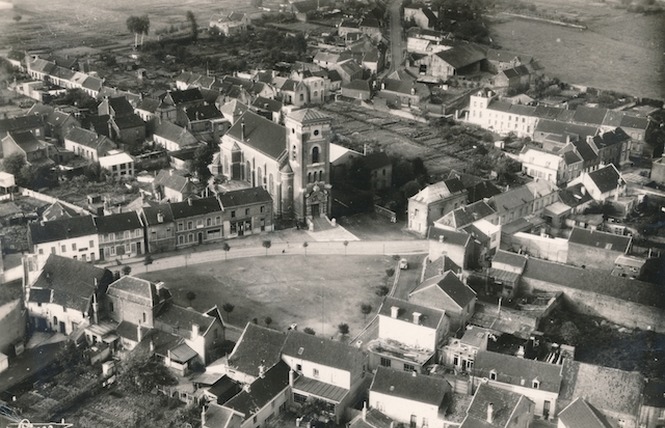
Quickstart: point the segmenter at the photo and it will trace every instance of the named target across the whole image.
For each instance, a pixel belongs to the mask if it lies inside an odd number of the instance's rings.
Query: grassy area
[[[394,266],[394,260],[388,256],[311,256],[273,257],[269,256],[202,264],[189,267],[137,275],[153,281],[162,280],[171,291],[177,303],[205,311],[215,304],[219,307],[228,302],[236,306],[232,313],[223,315],[235,325],[242,326],[255,318],[263,325],[267,316],[272,319],[271,327],[283,329],[295,322],[302,329],[309,327],[328,336],[336,336],[338,323],[348,323],[351,336],[360,331],[366,321],[360,310],[360,303],[370,303],[376,312],[382,299],[375,294],[375,287],[389,283],[385,270]],[[190,302],[186,297],[190,290],[196,297]],[[324,329],[322,333],[322,317]]]

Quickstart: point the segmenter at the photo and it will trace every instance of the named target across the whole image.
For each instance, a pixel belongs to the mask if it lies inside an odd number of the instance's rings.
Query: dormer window
[[[297,354],[300,355],[302,355],[304,351],[304,348],[302,347],[301,346],[298,350]]]
[[[534,379],[532,383],[532,387],[535,389],[539,389],[540,383],[541,382],[537,379]]]
[[[489,374],[489,379],[495,381],[497,378],[497,374],[495,370],[491,370]]]

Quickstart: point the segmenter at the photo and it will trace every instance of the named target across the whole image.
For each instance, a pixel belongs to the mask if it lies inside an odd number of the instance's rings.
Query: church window
[[[308,174],[308,183],[311,183],[312,181],[312,176],[311,172],[309,173]]]
[[[323,171],[320,171],[319,174],[319,179],[320,181],[324,181],[323,173],[324,175]]]
[[[318,163],[320,160],[320,152],[319,147],[316,146],[312,148],[312,163]],[[313,132],[315,132],[315,136],[318,131],[319,130]]]
[[[301,93],[299,96],[300,101],[304,101],[304,94]]]
[[[292,160],[296,160],[297,158],[297,146],[294,144],[292,147],[292,156],[291,154]]]
[[[313,131],[313,135],[316,136],[318,136],[320,132],[317,128],[316,130]]]
[[[270,194],[273,194],[274,192],[274,185],[273,176],[274,175],[270,174],[268,179],[269,189],[268,189]]]
[[[315,183],[317,180],[317,173],[316,170],[313,174],[313,177]]]

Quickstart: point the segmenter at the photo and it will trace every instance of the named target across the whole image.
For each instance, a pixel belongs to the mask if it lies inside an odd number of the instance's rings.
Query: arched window
[[[259,168],[256,170],[257,176],[257,184],[259,187],[263,187],[262,175],[262,171],[263,172],[261,168]]]
[[[312,176],[311,172],[309,173],[308,174],[308,183],[311,183],[312,181]]]
[[[245,175],[246,173],[245,179],[250,183],[252,183],[252,171],[251,164],[248,160],[246,163],[246,168]]]
[[[271,174],[269,174],[268,181],[268,190],[271,195],[274,193],[274,186],[273,175]]]
[[[292,160],[296,160],[297,158],[297,146],[294,144],[292,147],[292,151],[291,156]]]
[[[312,148],[312,163],[317,163],[319,162],[320,152],[319,148],[320,147],[316,146]]]
[[[314,91],[313,95],[314,95],[315,98],[318,97],[318,91]]]
[[[313,174],[313,178],[314,182],[317,182],[317,174],[316,170]]]
[[[304,101],[304,94],[301,93],[299,96],[299,98],[301,102]]]
[[[319,173],[319,181],[324,181],[324,173],[325,172],[321,171]]]

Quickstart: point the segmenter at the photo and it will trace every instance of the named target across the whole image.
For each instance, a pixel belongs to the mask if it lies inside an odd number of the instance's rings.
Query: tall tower
[[[293,204],[295,217],[301,221],[306,218],[330,216],[331,207],[330,186],[329,142],[331,135],[331,118],[314,109],[305,109],[294,111],[285,118],[286,138],[288,161],[293,173]]]

